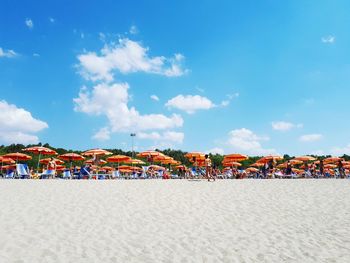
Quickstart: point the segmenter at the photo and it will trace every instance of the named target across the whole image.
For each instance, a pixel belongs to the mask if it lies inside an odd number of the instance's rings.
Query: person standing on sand
[[[319,165],[319,172],[321,177],[324,177],[324,165],[323,160],[320,160]]]
[[[211,165],[212,167],[211,159],[210,159],[208,154],[206,155],[205,156],[205,161],[206,173],[206,177],[208,180],[209,182],[211,178],[212,179],[215,181],[215,179],[214,176],[213,178],[211,174],[212,170],[210,169],[212,169]]]
[[[55,162],[53,157],[52,156],[49,162],[48,161],[47,170],[49,171],[53,171],[52,176],[52,178],[54,178],[56,173],[56,162]]]
[[[344,178],[345,176],[345,174],[343,166],[342,160],[340,160],[339,159],[338,164],[337,166],[340,178]]]
[[[291,161],[288,161],[286,167],[286,173],[285,171],[286,175],[291,175],[292,173],[292,166],[290,162]]]

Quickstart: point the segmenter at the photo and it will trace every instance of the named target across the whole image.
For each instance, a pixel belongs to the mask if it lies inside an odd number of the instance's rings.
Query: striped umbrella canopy
[[[228,162],[226,161],[225,163],[224,161],[222,162],[223,166],[228,167],[232,166],[237,167],[243,165],[241,163],[232,161]]]
[[[1,156],[3,157],[10,158],[17,161],[27,161],[32,159],[32,157],[26,154],[17,152],[15,153],[9,153]]]
[[[192,161],[194,157],[197,160],[205,159],[205,154],[201,152],[190,152],[184,155],[187,158],[191,161]]]
[[[132,158],[128,156],[124,155],[114,155],[112,156],[111,156],[106,159],[108,163],[109,162],[114,162],[118,163],[130,161]]]
[[[229,154],[224,156],[224,160],[233,161],[237,161],[235,162],[240,161],[247,160],[249,157],[246,155],[241,154],[237,153],[232,153],[234,154]]]
[[[81,154],[84,156],[97,156],[110,155],[114,153],[101,149],[97,148],[99,149],[93,149],[86,151]]]
[[[35,154],[44,155],[56,155],[57,153],[57,152],[49,148],[41,146],[33,146],[35,147],[31,147],[23,149],[23,151],[30,152],[31,152]]]
[[[146,163],[141,160],[137,159],[132,159],[128,161],[125,161],[125,163],[135,165],[141,165]]]
[[[341,161],[345,160],[344,159],[339,157],[329,157],[323,160],[324,163],[335,163]]]
[[[254,172],[252,173],[257,172],[260,170],[254,167],[250,167],[248,168],[244,171],[249,172]]]
[[[51,160],[51,158],[43,158],[45,159],[41,159],[40,162],[42,164],[48,164]],[[57,164],[61,165],[64,164],[64,161],[54,158],[53,157],[53,161]]]
[[[86,159],[82,156],[78,154],[74,153],[67,153],[65,154],[60,155],[57,157],[63,160],[72,162],[73,161],[78,161]]]
[[[16,162],[11,158],[0,156],[0,162],[3,163],[9,164],[13,164]]]
[[[270,156],[266,156],[261,158],[257,161],[255,162],[258,163],[265,163],[271,160],[275,161],[282,160],[283,158],[282,156],[278,156],[268,155]]]
[[[90,159],[84,162],[87,164],[95,164],[96,162],[96,160],[92,159]],[[99,165],[105,164],[108,162],[104,160],[99,160],[97,161]]]
[[[314,161],[317,159],[311,156],[298,156],[300,157],[296,157],[292,160],[304,161],[302,162]]]

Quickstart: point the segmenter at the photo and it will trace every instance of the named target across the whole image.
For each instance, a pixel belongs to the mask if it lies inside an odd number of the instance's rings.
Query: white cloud
[[[151,95],[150,98],[155,101],[159,101],[159,97],[156,95]]]
[[[321,140],[324,137],[320,134],[306,134],[308,135],[304,135],[300,136],[299,140],[303,142],[312,142]]]
[[[169,100],[165,105],[169,108],[174,108],[185,111],[186,112],[192,115],[195,111],[200,110],[207,110],[212,108],[216,106],[215,105],[212,101],[205,97],[203,97],[199,95],[179,95]]]
[[[160,141],[172,142],[181,144],[183,142],[184,138],[184,133],[180,132],[170,131],[166,131],[162,133],[156,132],[151,132],[149,133],[141,132],[137,134],[137,137],[141,139],[147,139],[157,141],[159,142]]]
[[[12,104],[8,104],[6,101],[2,100],[0,103],[0,141],[7,143],[24,143],[22,144],[36,143],[39,141],[38,137],[34,134],[48,127],[47,123],[32,117],[31,113],[27,111]]]
[[[93,139],[100,141],[105,141],[110,139],[110,129],[109,131],[108,127],[104,127],[102,128],[96,133],[92,136],[92,140]]]
[[[40,57],[40,54],[36,53],[33,53],[33,57]]]
[[[294,124],[289,122],[281,121],[276,121],[271,123],[273,129],[275,130],[282,131],[286,131],[290,130],[294,128],[302,128],[303,126],[303,124]]]
[[[126,83],[111,84],[101,83],[93,87],[92,92],[85,87],[82,88],[79,93],[79,97],[74,99],[75,106],[74,110],[76,111],[98,116],[102,115],[107,117],[112,132],[129,132],[130,130],[139,131],[149,130],[166,129],[180,127],[183,125],[183,120],[181,116],[174,114],[170,117],[160,114],[152,114],[142,115],[133,107],[128,106],[129,97],[128,93],[129,85]]]
[[[0,57],[3,57],[10,58],[14,57],[18,55],[15,51],[11,50],[3,50],[0,46]]]
[[[262,147],[261,142],[262,141],[266,141],[270,139],[267,137],[260,137],[250,130],[245,128],[240,128],[242,129],[236,129],[229,132],[229,136],[228,143],[231,148],[232,146],[232,150],[242,153],[253,155],[259,155],[276,154],[276,150],[274,149],[266,149]]]
[[[115,78],[113,72],[116,70],[124,74],[139,72],[143,72],[163,75],[171,77],[184,75],[187,70],[184,70],[181,64],[185,57],[181,54],[175,54],[173,58],[167,58],[163,56],[150,57],[148,53],[149,49],[150,48],[144,47],[139,43],[126,38],[120,39],[118,44],[106,45],[102,49],[100,53],[90,52],[77,56],[80,63],[81,74],[86,78],[95,81],[100,80],[111,81]]]
[[[49,21],[52,23],[55,23],[55,19],[53,17],[49,17]]]
[[[34,25],[32,20],[28,18],[25,20],[25,22],[26,26],[30,29],[33,29]]]
[[[137,27],[134,25],[132,25],[129,30],[129,33],[133,35],[138,34],[138,32],[139,32]]]
[[[331,154],[334,155],[341,156],[345,154],[348,155],[350,155],[350,144],[347,145],[343,147],[335,147],[331,149]]]
[[[215,147],[205,152],[208,154],[210,153],[213,154],[217,154],[224,155],[224,149],[217,147]]]
[[[334,36],[330,35],[326,36],[321,38],[322,43],[331,44],[333,44],[334,43],[336,38]]]

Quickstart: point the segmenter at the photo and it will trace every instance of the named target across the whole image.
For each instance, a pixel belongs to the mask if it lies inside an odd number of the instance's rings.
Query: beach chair
[[[29,179],[30,177],[30,175],[28,171],[28,166],[25,164],[16,164],[16,177],[20,178],[21,179]]]
[[[56,175],[56,171],[54,170],[44,170],[44,172],[40,175],[40,179],[48,179],[50,177],[54,177]]]
[[[92,178],[92,175],[86,167],[82,167],[80,171],[80,176],[79,176],[80,178],[78,179],[88,179]]]
[[[70,170],[64,170],[63,173],[62,178],[65,179],[71,179],[71,174]]]
[[[112,179],[120,179],[121,177],[120,171],[119,170],[115,170],[113,171],[112,172]]]
[[[14,179],[15,177],[15,172],[13,170],[9,169],[10,170],[7,170],[4,178],[7,179]]]

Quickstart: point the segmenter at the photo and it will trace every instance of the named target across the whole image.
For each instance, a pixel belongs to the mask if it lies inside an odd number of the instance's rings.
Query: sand
[[[93,181],[36,180],[0,180],[0,262],[179,262],[350,262],[350,180],[223,180],[212,183],[181,180]]]

